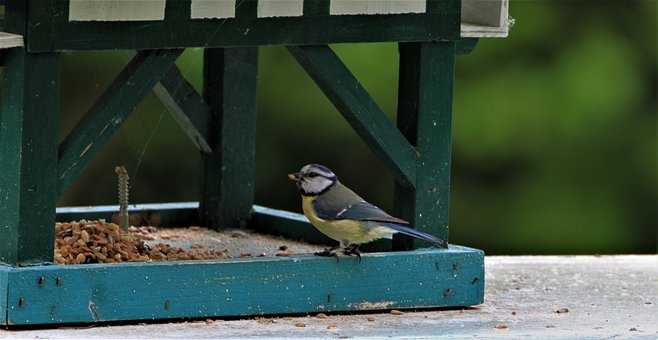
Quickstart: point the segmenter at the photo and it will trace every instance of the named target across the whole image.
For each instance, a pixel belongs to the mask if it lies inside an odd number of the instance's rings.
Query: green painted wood
[[[303,47],[288,47],[291,53],[348,122],[368,145],[374,153],[381,158],[392,171],[396,179],[403,185],[412,187],[416,180],[415,166],[417,158],[416,151],[389,119],[340,59],[328,46],[307,46]]]
[[[305,0],[303,4],[303,15],[309,17],[314,16],[321,17],[329,15],[330,4],[330,0]]]
[[[236,19],[190,19],[181,15],[172,16],[168,13],[189,12],[189,1],[168,1],[165,21],[133,22],[68,22],[68,0],[30,0],[30,9],[28,49],[34,52],[61,50],[140,49],[152,49],[198,47],[237,47],[267,45],[299,45],[360,42],[457,40],[460,36],[460,0],[428,0],[429,14],[365,15],[344,15],[324,16],[312,15],[297,17],[257,18],[254,11],[244,10],[249,7],[255,8],[256,1],[239,1]],[[50,1],[52,5],[41,5],[43,1]]]
[[[115,131],[120,127],[127,117],[151,90],[167,73],[183,50],[152,50],[138,53],[121,72],[111,85],[101,96],[74,129],[59,146],[59,168],[57,177],[59,182],[59,194],[63,193],[75,180],[84,169],[95,153],[99,150],[108,142]]]
[[[8,281],[8,275],[10,271],[10,267],[6,266],[0,265],[0,325],[6,325],[7,315],[7,309],[8,307],[7,298],[9,286]]]
[[[59,108],[59,74],[57,54],[52,53],[30,54],[20,47],[7,51],[6,62],[2,76],[2,100],[0,106],[0,183],[0,250],[0,262],[17,265],[47,262],[52,261],[53,251],[53,225],[55,218],[55,204],[57,197],[57,151]]]
[[[475,305],[483,302],[483,253],[478,250],[455,246],[448,249],[428,249],[406,252],[364,254],[360,264],[356,258],[343,258],[338,263],[335,259],[304,255],[285,257],[158,263],[135,263],[116,265],[95,264],[63,266],[39,266],[11,269],[8,276],[8,325],[27,325],[77,323],[128,320],[145,320],[300,313],[327,311],[350,311]]]
[[[439,43],[417,43],[399,44],[400,58],[398,112],[398,127],[415,147],[419,154],[417,166],[417,180],[415,189],[398,185],[395,189],[395,204],[397,216],[410,221],[415,228],[448,240],[450,187],[452,105],[455,55],[455,42],[441,42]],[[396,235],[393,249],[409,249],[423,242],[410,238]]]
[[[199,224],[198,207],[198,202],[177,202],[175,203],[158,203],[129,205],[128,211],[130,215],[139,214],[144,221],[157,221],[159,227],[187,227]],[[109,221],[119,212],[119,205],[104,205],[102,206],[76,207],[61,207],[56,209],[56,218],[57,222],[64,222],[77,221],[82,219],[91,220],[103,219]]]
[[[189,82],[185,79],[175,65],[160,82],[154,86],[153,91],[169,111],[174,119],[198,149],[205,153],[211,153],[212,150],[207,141],[208,131],[210,120],[210,108]]]
[[[456,50],[457,54],[470,54],[475,48],[479,40],[478,38],[463,38],[457,41],[456,42]]]
[[[254,199],[255,177],[256,97],[258,57],[258,48],[236,48],[232,49],[206,49],[204,56],[204,99],[211,108],[211,118],[207,141],[214,152],[202,155],[202,180],[201,185],[200,220],[205,227],[219,228],[244,226],[249,219]]]

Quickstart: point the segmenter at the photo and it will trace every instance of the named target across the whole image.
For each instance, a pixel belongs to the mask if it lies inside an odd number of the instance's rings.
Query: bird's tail
[[[399,224],[391,223],[385,223],[384,225],[402,234],[417,238],[423,240],[430,242],[440,247],[448,248],[448,243],[444,240],[433,235],[414,229]]]

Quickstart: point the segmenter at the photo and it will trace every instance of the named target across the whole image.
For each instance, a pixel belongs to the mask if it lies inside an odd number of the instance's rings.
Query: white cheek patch
[[[328,187],[334,183],[332,181],[323,177],[318,177],[308,179],[301,181],[301,186],[304,191],[308,193],[315,194],[320,193]]]

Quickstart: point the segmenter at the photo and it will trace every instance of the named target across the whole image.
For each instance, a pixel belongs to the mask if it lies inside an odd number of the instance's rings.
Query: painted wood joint
[[[128,116],[157,83],[165,76],[183,50],[178,49],[170,50],[151,50],[138,53],[121,72],[111,85],[101,96],[74,129],[59,146],[58,190],[61,195],[75,180],[89,162],[94,154],[102,148],[119,128]]]
[[[212,149],[208,143],[208,139],[211,114],[211,110],[202,97],[182,75],[178,67],[173,66],[165,76],[153,89],[154,92],[171,114],[175,120],[198,149],[205,153],[211,153]]]
[[[363,139],[375,154],[380,157],[392,171],[399,183],[409,187],[414,187],[416,180],[416,164],[418,157],[417,152],[376,103],[365,89],[328,45],[320,46],[287,47],[291,53],[348,122]]]

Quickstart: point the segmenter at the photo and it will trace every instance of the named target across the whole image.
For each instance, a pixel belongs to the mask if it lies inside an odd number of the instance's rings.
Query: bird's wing
[[[321,204],[314,204],[317,216],[323,219],[330,220],[352,219],[353,220],[392,223],[406,225],[410,224],[407,221],[391,216],[376,206],[364,201],[351,204],[340,209],[324,209]]]

